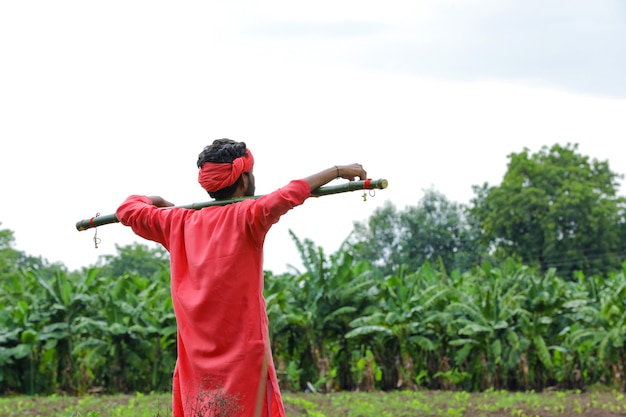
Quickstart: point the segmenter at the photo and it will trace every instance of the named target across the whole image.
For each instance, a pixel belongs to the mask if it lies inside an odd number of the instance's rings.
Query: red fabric
[[[203,188],[209,192],[216,192],[235,183],[235,182],[243,172],[251,172],[254,164],[254,159],[251,152],[248,148],[245,156],[236,159],[231,163],[218,163],[206,162],[200,169],[198,175],[198,181]]]
[[[221,390],[228,396],[238,396],[239,416],[254,416],[258,399],[263,409],[259,415],[266,417],[280,417],[285,415],[270,347],[265,301],[263,295],[263,243],[270,228],[284,214],[292,208],[303,203],[312,191],[305,180],[297,180],[278,190],[257,199],[251,199],[224,206],[215,206],[197,210],[177,208],[160,209],[152,205],[150,199],[144,196],[130,196],[115,212],[121,223],[131,227],[137,235],[162,244],[170,252],[171,270],[171,293],[178,326],[178,356],[173,378],[173,411],[175,417],[197,415],[203,394],[210,396]]]

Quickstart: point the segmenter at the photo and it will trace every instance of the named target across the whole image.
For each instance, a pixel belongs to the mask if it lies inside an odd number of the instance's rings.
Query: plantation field
[[[519,393],[497,392],[475,393],[434,391],[357,393],[353,392],[344,392],[328,394],[301,394],[285,393],[283,397],[288,417],[406,417],[410,416],[489,417],[537,417],[564,416],[613,417],[626,415],[626,402],[623,392],[604,391],[570,392]],[[20,396],[0,398],[0,416],[5,417],[23,416],[46,417],[170,417],[169,394],[140,395],[129,395],[68,397],[61,396],[37,397]]]

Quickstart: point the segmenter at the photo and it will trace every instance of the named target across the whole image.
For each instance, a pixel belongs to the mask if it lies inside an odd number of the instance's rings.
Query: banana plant
[[[304,273],[294,269],[293,283],[290,287],[290,323],[299,329],[305,340],[312,363],[317,372],[315,384],[327,391],[337,386],[349,389],[354,383],[351,374],[351,366],[349,362],[353,348],[353,342],[345,338],[345,334],[350,330],[349,323],[360,314],[370,303],[376,289],[371,268],[365,263],[356,264],[345,241],[335,253],[327,257],[322,248],[315,246],[311,240],[300,240],[290,231],[291,236],[299,251],[305,269]]]
[[[45,341],[47,346],[53,349],[56,360],[56,369],[57,381],[59,389],[69,392],[76,392],[87,388],[81,385],[80,372],[76,366],[72,350],[77,337],[74,333],[74,328],[80,317],[89,316],[94,313],[92,309],[99,285],[97,269],[91,268],[71,279],[65,274],[58,272],[48,279],[35,271],[28,271],[37,282],[44,293],[45,307],[48,312],[50,323],[41,329],[40,338]]]
[[[112,391],[122,392],[162,387],[163,375],[157,370],[167,373],[171,372],[175,355],[175,323],[171,310],[171,302],[168,292],[162,288],[169,288],[156,272],[152,279],[141,277],[135,274],[125,274],[114,279],[106,279],[106,285],[98,295],[98,313],[90,317],[83,317],[76,326],[76,331],[82,335],[81,341],[75,345],[73,352],[87,368],[98,370],[93,376],[94,382]],[[146,369],[150,372],[135,372],[136,369]],[[163,354],[163,349],[169,350],[169,354]],[[163,359],[170,367],[163,366]]]
[[[463,284],[458,290],[464,297],[448,306],[446,310],[455,317],[448,330],[456,337],[449,343],[458,348],[454,360],[455,365],[471,375],[471,387],[466,387],[477,391],[489,388],[502,389],[507,388],[507,378],[519,365],[520,360],[529,343],[520,337],[518,323],[525,312],[522,308],[524,296],[520,292],[519,282],[529,278],[524,268],[516,268],[512,275],[498,268],[493,268],[487,263],[481,267],[479,278],[475,278]]]
[[[567,344],[580,355],[582,368],[595,373],[592,379],[597,380],[603,378],[615,385],[621,384],[626,390],[626,380],[619,369],[626,369],[626,351],[625,347],[626,337],[626,279],[623,271],[605,282],[605,286],[599,291],[597,304],[590,304],[578,309],[579,326],[567,337]],[[583,373],[582,377],[590,377]]]
[[[564,338],[564,331],[570,323],[564,306],[569,297],[568,287],[563,279],[559,278],[556,274],[555,269],[550,269],[543,274],[531,274],[519,281],[520,289],[524,303],[520,307],[521,313],[517,324],[520,338],[528,345],[521,358],[523,362],[522,373],[519,378],[524,381],[526,389],[542,389],[548,385],[556,384],[555,371],[552,352],[557,351],[566,352],[561,346]]]
[[[416,388],[415,375],[416,365],[425,366],[425,363],[416,364],[417,352],[426,353],[431,352],[441,345],[437,339],[437,333],[433,329],[440,310],[431,308],[451,295],[450,287],[440,283],[442,274],[432,269],[428,263],[414,273],[409,273],[406,267],[399,268],[398,273],[387,277],[380,283],[379,300],[367,314],[359,317],[351,322],[352,330],[345,335],[349,338],[358,337],[368,344],[384,366],[383,374],[396,376],[395,387]],[[390,369],[389,363],[398,362],[398,369]]]

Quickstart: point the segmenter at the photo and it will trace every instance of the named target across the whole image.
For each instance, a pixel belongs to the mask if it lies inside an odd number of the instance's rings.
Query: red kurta
[[[307,181],[297,180],[278,190],[262,197],[224,206],[215,206],[197,210],[177,208],[163,209],[155,207],[147,196],[130,196],[118,209],[116,214],[121,223],[131,227],[137,235],[161,244],[170,252],[171,272],[171,291],[178,329],[178,356],[173,378],[173,412],[175,417],[202,415],[213,415],[208,409],[224,399],[237,401],[227,403],[238,408],[240,416],[285,416],[270,348],[265,300],[263,296],[263,246],[266,234],[282,215],[303,202],[312,194]]]

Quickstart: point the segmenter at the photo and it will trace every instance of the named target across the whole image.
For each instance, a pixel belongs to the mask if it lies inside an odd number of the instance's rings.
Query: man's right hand
[[[172,207],[175,205],[159,196],[148,196],[151,200],[153,205],[157,207]]]

